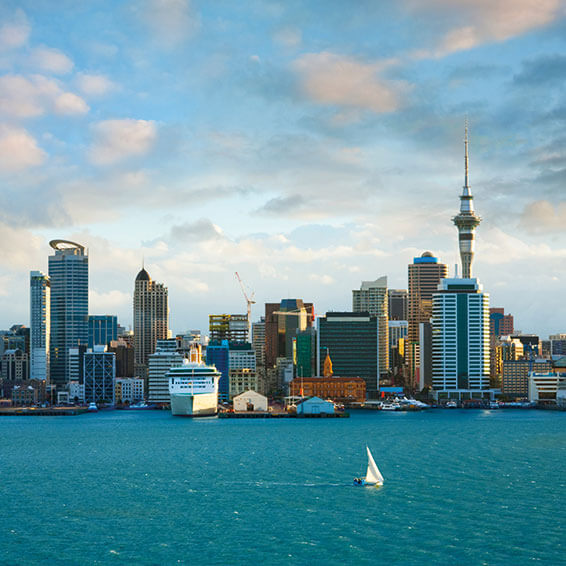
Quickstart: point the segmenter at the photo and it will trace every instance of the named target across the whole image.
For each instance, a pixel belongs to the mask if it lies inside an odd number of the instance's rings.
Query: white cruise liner
[[[208,366],[200,361],[200,350],[191,349],[190,360],[184,360],[183,365],[171,368],[168,373],[171,410],[173,416],[208,416],[217,414],[218,396],[218,383],[221,375],[214,366]]]

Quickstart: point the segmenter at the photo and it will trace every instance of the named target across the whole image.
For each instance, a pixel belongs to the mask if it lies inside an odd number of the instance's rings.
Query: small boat
[[[445,405],[446,408],[457,408],[458,406],[456,402],[454,401],[447,401]]]
[[[399,403],[395,402],[390,402],[392,403],[382,403],[381,408],[381,410],[386,411],[396,411],[401,409],[401,405]]]
[[[98,412],[98,408],[95,402],[91,402],[87,408],[88,412]]]
[[[361,478],[354,478],[354,485],[363,486],[379,486],[383,485],[384,480],[373,458],[368,446],[366,446],[367,453],[368,459],[368,465],[365,477]]]

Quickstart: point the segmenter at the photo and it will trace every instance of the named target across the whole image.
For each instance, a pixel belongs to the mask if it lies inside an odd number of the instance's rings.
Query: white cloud
[[[39,147],[34,137],[22,128],[0,124],[0,171],[11,172],[20,171],[24,169],[42,164],[46,157],[46,153]]]
[[[109,79],[106,76],[98,74],[92,74],[80,73],[76,78],[77,85],[80,91],[89,96],[102,96],[115,89],[116,85]]]
[[[539,200],[529,204],[525,207],[521,216],[520,225],[530,233],[539,234],[544,234],[562,232],[566,232],[566,202],[560,202],[553,204],[546,200]]]
[[[193,11],[189,0],[146,0],[137,9],[139,16],[151,31],[156,39],[163,45],[167,47],[173,47],[189,38],[198,30],[200,23],[198,15]]]
[[[96,123],[92,127],[94,139],[93,144],[90,149],[90,160],[94,163],[100,165],[108,165],[130,157],[142,155],[149,151],[156,139],[156,127],[153,121],[126,119],[114,119]]]
[[[72,93],[63,91],[58,82],[52,79],[39,75],[33,75],[28,78],[21,75],[5,75],[0,78],[0,114],[10,118],[28,118],[42,115],[48,112],[65,115],[82,114],[88,112],[89,108],[82,98]]]
[[[22,46],[27,43],[31,30],[27,19],[24,12],[22,10],[18,10],[11,21],[3,23],[0,27],[0,50],[7,49],[14,49]]]
[[[64,74],[68,73],[72,70],[74,65],[71,59],[57,49],[42,46],[32,50],[30,54],[30,61],[33,66],[37,67],[43,71],[58,74]]]
[[[458,0],[407,0],[408,5],[417,12],[434,17],[440,16],[449,22],[450,27],[434,49],[425,49],[413,53],[418,57],[441,57],[454,52],[469,49],[487,42],[503,41],[548,25],[564,12],[564,4],[559,0]]]
[[[377,113],[390,112],[399,108],[403,103],[404,97],[411,88],[407,82],[384,79],[380,74],[394,62],[390,61],[380,61],[367,63],[348,57],[328,52],[306,54],[297,59],[293,64],[294,69],[300,74],[302,90],[314,101],[322,104],[346,106],[370,110]]]
[[[118,290],[102,291],[100,292],[94,289],[89,289],[89,309],[91,313],[106,314],[112,314],[130,307],[132,300],[132,294]]]
[[[300,46],[302,39],[302,35],[300,30],[296,28],[291,27],[287,27],[278,30],[274,33],[273,37],[276,42],[290,48]]]

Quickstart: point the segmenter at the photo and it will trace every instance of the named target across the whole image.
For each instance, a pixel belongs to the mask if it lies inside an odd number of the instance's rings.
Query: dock
[[[4,408],[0,408],[0,416],[75,416],[89,412],[86,407],[51,407],[47,408],[23,407],[6,407]]]
[[[296,418],[300,419],[307,418],[349,418],[349,413],[345,412],[340,412],[332,414],[305,414],[298,415],[294,413],[278,412],[255,412],[252,411],[248,412],[222,412],[218,413],[218,418],[231,418],[235,419],[242,418]]]

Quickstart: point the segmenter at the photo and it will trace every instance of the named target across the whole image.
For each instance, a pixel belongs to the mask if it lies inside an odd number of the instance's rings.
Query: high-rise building
[[[115,381],[116,377],[115,366],[115,354],[106,350],[106,346],[102,345],[96,345],[91,350],[90,348],[84,353],[83,360],[83,371],[84,379],[85,401],[90,403],[92,402],[110,405],[114,405],[115,399]]]
[[[316,372],[315,368],[316,362],[316,331],[314,327],[310,327],[303,331],[298,331],[296,337],[296,353],[295,357],[296,373],[295,371],[297,377],[310,377],[315,376]]]
[[[388,315],[388,302],[387,277],[383,276],[374,281],[363,281],[359,290],[353,290],[353,312],[365,312],[378,319],[379,337],[378,349],[379,351],[379,367],[380,375],[386,374],[389,369],[389,350]]]
[[[446,265],[441,263],[431,252],[426,251],[419,257],[414,258],[413,263],[408,265],[408,325],[407,340],[405,346],[405,357],[408,367],[409,385],[411,389],[418,389],[422,380],[420,373],[420,323],[429,323],[432,316],[432,299],[437,290],[440,280],[448,276],[448,269]]]
[[[489,389],[489,297],[476,279],[442,279],[438,293],[433,296],[433,316],[432,321],[433,343],[433,386],[440,398],[467,398],[472,393],[483,398],[483,391]]]
[[[252,323],[252,346],[256,354],[256,360],[257,366],[265,367],[265,319],[263,316],[260,321]]]
[[[88,320],[88,347],[92,348],[96,345],[100,345],[107,346],[112,341],[117,339],[117,327],[118,329],[117,317],[113,315],[89,315]]]
[[[136,277],[135,282],[133,306],[135,370],[136,376],[147,378],[149,356],[155,352],[158,340],[165,340],[169,338],[169,317],[168,290],[163,284],[152,281],[147,271],[143,267]]]
[[[513,315],[505,313],[503,308],[494,307],[490,309],[490,335],[492,342],[496,339],[502,336],[507,336],[514,333],[514,320]]]
[[[219,315],[209,315],[209,336],[211,341],[218,341],[227,340],[230,342],[247,342],[248,338],[248,320],[247,315],[237,314],[223,314]]]
[[[154,403],[162,406],[170,403],[169,384],[169,379],[167,374],[172,367],[176,367],[182,365],[183,361],[183,356],[176,351],[177,344],[175,339],[159,339],[156,344],[156,351],[148,356],[148,399],[150,403]]]
[[[50,281],[48,276],[39,271],[30,271],[30,375],[31,379],[49,380],[49,353],[50,331]]]
[[[388,289],[388,312],[389,320],[402,321],[406,321],[408,314],[408,291],[404,289]]]
[[[218,396],[220,401],[229,401],[230,385],[230,379],[229,375],[230,365],[230,357],[229,353],[230,349],[229,343],[226,339],[222,341],[210,341],[206,350],[206,361],[207,365],[214,365],[221,375],[218,386]]]
[[[389,356],[390,370],[393,371],[401,367],[401,360],[404,356],[399,350],[400,340],[404,350],[404,340],[406,339],[408,328],[408,324],[406,320],[391,320],[388,322],[389,336]]]
[[[377,317],[371,315],[367,312],[327,312],[325,317],[319,317],[317,325],[317,375],[323,375],[325,359],[328,353],[332,360],[334,374],[344,377],[361,377],[365,380],[367,393],[370,398],[376,398],[379,387],[380,370],[379,349],[379,322]]]
[[[0,359],[0,378],[9,381],[20,380],[27,380],[29,375],[29,358],[28,354],[20,349],[11,349],[5,350]]]
[[[129,378],[133,376],[135,372],[134,355],[134,349],[132,345],[121,339],[111,341],[108,347],[108,351],[116,354],[116,376],[119,378]]]
[[[243,343],[229,343],[229,395],[230,399],[239,394],[249,390],[257,391],[258,385],[256,366],[256,353],[252,348],[251,343]]]
[[[81,344],[87,345],[88,341],[88,256],[84,246],[77,243],[64,240],[52,240],[49,245],[55,250],[54,255],[49,256],[48,260],[51,289],[50,312],[51,317],[50,360],[50,382],[59,387],[64,387],[69,380],[67,359],[70,348],[74,348]]]
[[[551,359],[558,359],[562,357],[566,356],[566,334],[559,334],[549,335],[550,349],[549,347]]]
[[[502,362],[502,370],[501,391],[504,396],[510,399],[515,399],[517,398],[524,399],[528,397],[529,385],[529,374],[531,371],[544,373],[552,370],[552,363],[550,360],[538,359],[531,360],[523,359],[509,359]]]
[[[265,365],[270,368],[276,365],[278,358],[285,358],[292,361],[293,355],[293,343],[298,331],[302,331],[314,324],[314,303],[306,303],[301,299],[284,299],[279,303],[266,303],[265,308]]]

